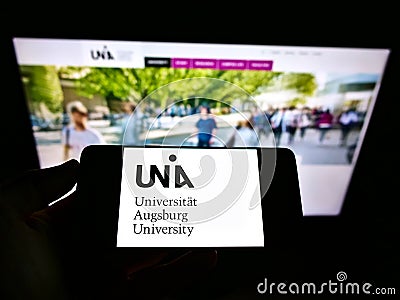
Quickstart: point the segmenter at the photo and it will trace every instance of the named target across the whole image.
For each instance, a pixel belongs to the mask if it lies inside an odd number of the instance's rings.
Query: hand
[[[199,251],[193,250],[181,251],[175,255],[169,249],[142,250],[140,248],[124,249],[111,254],[100,247],[94,249],[85,243],[84,229],[85,223],[79,218],[90,213],[84,211],[75,192],[50,206],[48,205],[68,193],[76,183],[80,164],[75,160],[70,160],[59,166],[46,169],[29,171],[16,178],[2,183],[0,193],[0,275],[0,299],[97,299],[107,296],[112,299],[139,296],[148,298],[161,297],[179,292],[205,276],[216,264],[216,251],[206,249]]]
[[[49,208],[48,204],[64,195],[71,190],[76,182],[78,166],[78,161],[71,160],[58,167],[46,169],[30,171],[18,177],[2,183],[0,191],[0,263],[1,267],[0,288],[0,298],[5,299],[68,299],[67,288],[64,284],[62,272],[55,245],[52,241],[51,237],[53,233],[45,220],[40,217]]]

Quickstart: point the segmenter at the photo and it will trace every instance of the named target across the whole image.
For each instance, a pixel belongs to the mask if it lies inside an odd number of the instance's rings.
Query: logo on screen
[[[104,46],[102,50],[91,50],[91,55],[92,59],[97,60],[101,59],[102,60],[114,60],[114,56],[112,54],[107,48],[107,46]]]
[[[169,165],[164,165],[163,175],[156,165],[150,165],[150,169],[149,180],[147,183],[143,182],[143,165],[136,165],[136,183],[139,187],[146,188],[152,187],[155,184],[156,176],[164,188],[169,188],[171,184],[176,188],[181,188],[186,185],[190,188],[194,188],[194,186],[184,170],[181,165],[177,165],[173,166]],[[170,162],[175,162],[177,158],[176,156],[172,154],[169,157]],[[170,171],[174,171],[174,178],[174,182],[170,183]]]

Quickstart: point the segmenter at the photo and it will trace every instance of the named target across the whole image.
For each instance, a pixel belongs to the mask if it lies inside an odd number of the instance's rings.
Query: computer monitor
[[[200,43],[132,40],[75,39],[14,37],[13,43],[32,126],[40,167],[49,167],[60,163],[65,160],[63,146],[69,138],[65,132],[71,117],[68,110],[73,103],[80,105],[77,109],[87,116],[90,127],[102,138],[102,142],[110,144],[123,143],[124,121],[128,109],[134,105],[141,115],[139,125],[143,130],[136,134],[140,142],[171,145],[196,145],[193,126],[181,126],[182,122],[198,112],[199,107],[203,105],[220,121],[218,128],[218,138],[212,146],[219,146],[228,142],[230,134],[239,114],[253,116],[254,106],[248,106],[249,98],[271,125],[258,130],[260,145],[267,147],[288,147],[296,154],[303,211],[303,215],[336,215],[340,214],[375,106],[391,49],[344,47]],[[207,97],[198,97],[189,90],[181,90],[181,98],[177,98],[176,93],[151,100],[152,93],[171,83],[193,78],[224,81],[242,90],[249,95],[248,99],[231,97],[226,101],[215,101],[217,96]],[[279,113],[285,112],[280,131],[275,128]]]

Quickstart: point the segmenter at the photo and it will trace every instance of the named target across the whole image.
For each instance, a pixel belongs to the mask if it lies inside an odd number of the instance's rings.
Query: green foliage
[[[31,101],[34,106],[38,106],[40,103],[44,103],[49,110],[54,113],[61,112],[63,107],[63,103],[64,97],[56,67],[54,66],[22,66],[21,69],[21,73],[25,78],[25,89],[27,94],[27,98]]]
[[[308,102],[307,101],[304,97],[296,97],[292,99],[285,104],[289,107],[292,106],[294,106],[295,107],[299,105],[304,105]]]
[[[232,83],[238,86],[244,90],[249,94],[253,95],[253,96],[260,93],[259,88],[263,86],[268,86],[272,83],[274,79],[280,76],[281,72],[272,72],[250,71],[244,71],[230,70],[232,71],[227,71],[222,74],[220,78],[227,81]]]
[[[299,93],[304,95],[311,96],[314,94],[317,88],[317,83],[314,75],[310,73],[285,73],[282,77],[282,88],[290,90],[291,89],[295,90]]]
[[[234,100],[249,101],[246,93],[254,96],[268,89],[293,89],[303,95],[312,95],[317,87],[314,75],[307,73],[292,73],[249,71],[240,71],[232,70],[226,71],[207,69],[153,68],[134,69],[122,68],[101,68],[87,67],[83,68],[71,67],[60,68],[60,78],[75,79],[77,93],[88,98],[98,95],[102,96],[107,100],[134,101],[138,103],[146,97],[156,105],[165,108],[170,102],[194,97],[199,93],[211,99],[217,99],[229,104]],[[179,80],[198,77],[219,79],[233,84],[230,88],[228,84],[222,84],[217,81],[211,82],[196,82],[196,86],[188,86],[177,84],[171,85],[171,88],[159,90],[159,88]]]
[[[75,81],[77,90],[77,93],[90,99],[95,95],[102,95],[107,100],[128,100],[131,96],[132,86],[131,88],[129,74],[126,70],[118,68],[92,68],[87,72]]]

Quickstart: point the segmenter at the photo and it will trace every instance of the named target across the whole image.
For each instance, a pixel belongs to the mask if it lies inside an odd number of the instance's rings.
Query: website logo
[[[94,60],[106,60],[106,61],[110,60],[114,60],[114,56],[107,48],[107,46],[104,46],[103,49],[99,50],[91,50],[91,58]]]
[[[143,188],[148,188],[154,185],[156,175],[159,180],[164,188],[170,188],[170,172],[174,169],[175,177],[175,188],[180,188],[186,185],[190,188],[194,188],[194,187],[191,181],[184,170],[181,165],[175,165],[175,168],[173,168],[169,165],[164,165],[164,175],[162,175],[160,171],[156,165],[150,165],[150,177],[149,182],[145,183],[143,181],[143,165],[137,165],[136,172],[136,184]],[[169,157],[169,162],[175,162],[177,158],[173,153]]]

